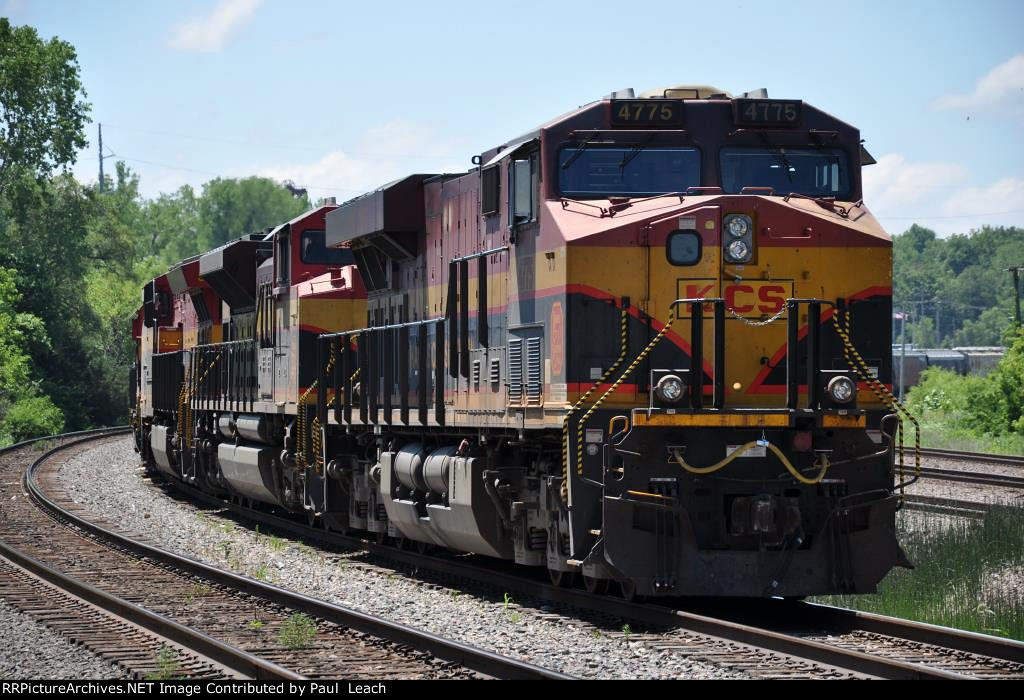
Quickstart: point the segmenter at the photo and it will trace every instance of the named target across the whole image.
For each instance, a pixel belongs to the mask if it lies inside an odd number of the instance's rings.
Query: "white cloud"
[[[968,217],[982,219],[998,218],[1005,211],[1009,217],[1013,212],[1018,221],[1024,217],[1024,179],[1016,177],[1006,177],[982,187],[969,187],[956,190],[945,203],[942,210],[945,215],[953,217]]]
[[[967,232],[985,225],[1024,225],[1024,178],[1008,177],[980,185],[969,185],[970,173],[964,166],[952,163],[909,163],[901,154],[888,154],[878,158],[878,163],[863,169],[865,203],[890,233],[900,233],[914,223],[933,229],[941,235]]]
[[[901,154],[888,154],[878,158],[878,163],[863,169],[863,186],[866,201],[873,210],[898,210],[924,202],[938,193],[948,192],[952,186],[965,180],[968,174],[966,167],[953,163],[910,163]]]
[[[20,15],[25,6],[24,0],[0,0],[0,16],[11,18]]]
[[[1016,117],[1024,116],[1024,52],[1014,56],[1005,62],[995,67],[977,82],[973,91],[969,94],[943,96],[933,103],[934,108],[942,110],[954,110],[964,112],[988,112]]]
[[[170,40],[171,47],[185,52],[206,53],[217,52],[223,50],[240,27],[251,15],[262,0],[220,0],[210,14],[204,17],[189,20],[178,26]]]
[[[238,171],[240,175],[254,173],[281,181],[290,180],[298,186],[307,188],[312,199],[324,196],[337,196],[340,202],[403,176],[416,173],[464,172],[469,165],[468,157],[452,156],[462,150],[458,142],[440,140],[430,128],[402,120],[396,120],[368,129],[355,148],[334,150],[312,162],[264,164]]]

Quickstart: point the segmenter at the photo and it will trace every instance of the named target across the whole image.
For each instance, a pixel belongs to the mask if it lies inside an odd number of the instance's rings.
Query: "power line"
[[[112,127],[121,130],[180,139],[237,145],[255,148],[323,153],[324,147],[301,146],[223,138],[218,136],[207,136],[152,130],[108,124],[108,129]],[[417,154],[352,150],[341,148],[342,153],[353,155],[372,157],[387,157],[417,159],[432,159],[448,157],[443,155]]]
[[[879,220],[934,220],[965,219],[992,216],[1002,216],[1012,214],[1024,213],[1024,209],[999,212],[981,213],[973,214],[938,216],[932,216],[928,215],[922,216],[906,216],[902,217],[880,216],[875,216]]]
[[[240,176],[232,176],[210,171],[168,164],[142,159],[125,156],[117,156],[122,160],[135,163],[139,163],[167,169],[198,174],[218,178],[236,178]],[[312,189],[324,191],[334,191],[360,193],[365,192],[367,189],[357,189],[335,186],[313,185],[302,183],[302,186],[308,189]]]

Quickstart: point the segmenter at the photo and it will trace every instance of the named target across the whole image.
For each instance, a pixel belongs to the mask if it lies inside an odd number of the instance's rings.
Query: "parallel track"
[[[430,571],[459,585],[470,581],[474,587],[492,591],[515,591],[536,601],[538,606],[551,603],[666,630],[675,629],[748,646],[783,656],[792,663],[818,668],[823,675],[835,673],[894,679],[930,678],[945,679],[1003,677],[1024,678],[1024,642],[832,607],[778,600],[749,601],[745,604],[711,602],[675,601],[680,605],[631,602],[555,586],[538,579],[532,572],[481,557],[426,555],[312,527],[280,515],[224,502],[179,482],[171,482],[174,489],[203,504],[228,509],[241,518],[273,530],[345,549],[360,548],[383,560],[415,569],[419,576]],[[649,635],[644,639],[658,649],[658,642]]]
[[[128,659],[109,653],[138,675],[152,665],[154,644],[171,641],[183,655],[181,674],[199,676],[227,675],[252,678],[353,677],[378,679],[401,678],[566,678],[564,675],[368,615],[325,603],[182,557],[123,534],[84,516],[61,495],[54,473],[46,470],[58,453],[116,433],[107,431],[78,436],[40,456],[25,473],[24,486],[32,501],[8,493],[0,510],[0,550],[15,566],[0,566],[0,594],[22,604],[88,646],[98,631],[87,622],[63,620],[79,610],[95,623],[99,607],[107,613],[102,640],[92,646],[120,650]],[[66,609],[51,605],[42,616],[29,590],[42,584],[25,578],[36,576],[83,599]],[[287,616],[299,612],[311,617],[318,631],[299,648],[292,648],[271,633],[288,625]],[[28,446],[23,443],[0,453],[9,459],[3,472],[9,489],[23,461],[11,458]],[[140,646],[140,633],[156,640]],[[260,657],[243,650],[243,646],[259,650]],[[111,643],[120,630],[123,639]],[[23,566],[31,575],[14,569]]]

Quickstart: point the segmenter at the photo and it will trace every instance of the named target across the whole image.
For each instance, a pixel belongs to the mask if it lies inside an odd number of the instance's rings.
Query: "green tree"
[[[48,397],[38,395],[39,391],[32,369],[31,359],[26,349],[36,348],[49,349],[49,344],[42,321],[33,315],[17,311],[16,305],[20,300],[15,271],[0,267],[0,447],[32,437],[59,432],[63,426],[63,414]]]
[[[56,38],[43,42],[34,28],[27,26],[13,27],[7,18],[0,18],[0,195],[9,186],[20,170],[39,178],[47,176],[56,168],[76,161],[76,152],[86,145],[84,130],[90,105],[86,103],[76,53],[72,45]]]
[[[307,197],[296,198],[289,191],[273,180],[261,177],[249,177],[240,179],[228,179],[218,178],[206,183],[199,201],[196,242],[197,247],[192,253],[213,248],[237,237],[286,222],[307,210],[310,204]]]

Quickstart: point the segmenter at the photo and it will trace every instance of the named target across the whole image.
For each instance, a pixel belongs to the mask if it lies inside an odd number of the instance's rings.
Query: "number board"
[[[762,126],[766,125],[775,126],[795,126],[799,124],[802,112],[802,100],[795,100],[735,99],[733,103],[734,107],[734,122],[739,125]]]
[[[640,100],[611,100],[611,125],[616,126],[679,126],[682,121],[682,104],[680,100],[657,99],[644,99]]]

